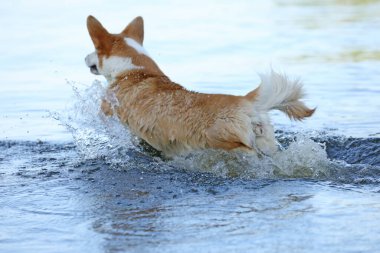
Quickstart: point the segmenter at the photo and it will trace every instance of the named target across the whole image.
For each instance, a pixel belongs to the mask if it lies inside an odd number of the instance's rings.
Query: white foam
[[[297,140],[291,144],[286,150],[280,151],[272,157],[257,158],[256,156],[242,152],[231,152],[220,150],[207,150],[194,152],[184,157],[176,157],[171,163],[173,167],[185,168],[186,170],[206,172],[214,174],[219,177],[257,178],[323,178],[329,175],[329,169],[331,165],[331,161],[327,157],[326,151],[317,143],[308,138],[301,136],[297,136]]]
[[[127,44],[128,45],[136,50],[139,54],[143,54],[147,56],[149,56],[148,52],[145,49],[145,48],[136,41],[134,39],[127,37],[126,36],[125,41]]]

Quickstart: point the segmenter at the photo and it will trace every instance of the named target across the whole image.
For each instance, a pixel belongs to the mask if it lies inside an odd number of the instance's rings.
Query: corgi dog
[[[268,111],[275,109],[284,112],[290,119],[299,120],[312,115],[315,110],[307,107],[301,100],[304,95],[300,81],[288,79],[286,76],[273,71],[261,76],[261,84],[254,90],[243,96],[239,96],[219,94],[207,94],[190,91],[169,79],[145,50],[143,46],[144,36],[144,23],[142,17],[136,17],[120,34],[110,34],[94,16],[88,16],[87,21],[87,27],[96,51],[86,56],[85,61],[91,72],[96,75],[103,75],[108,81],[107,93],[102,102],[101,109],[105,115],[116,115],[119,119],[131,132],[144,140],[154,148],[160,151],[167,157],[186,154],[194,150],[208,149],[237,150],[242,150],[259,156],[264,155],[271,156],[278,151],[274,130],[269,118]]]

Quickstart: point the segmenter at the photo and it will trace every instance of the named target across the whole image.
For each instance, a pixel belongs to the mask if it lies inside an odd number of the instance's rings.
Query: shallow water
[[[137,3],[130,1],[63,1],[56,3],[41,0],[3,3],[0,7],[0,22],[8,30],[0,37],[1,73],[0,98],[0,252],[194,252],[380,252],[380,121],[380,50],[380,0],[318,1],[301,0],[186,2],[163,1],[158,4],[152,1]],[[85,27],[85,19],[88,14],[96,15],[112,32],[119,32],[134,16],[144,15],[146,28],[145,47],[169,76],[189,89],[205,92],[243,94],[256,87],[259,79],[256,73],[266,71],[271,67],[302,78],[308,95],[307,104],[318,107],[315,116],[302,123],[293,123],[277,112],[272,113],[278,140],[284,150],[274,157],[260,160],[240,153],[233,154],[219,151],[195,152],[185,157],[168,160],[136,139],[114,119],[105,118],[98,114],[99,100],[104,91],[104,80],[91,75],[83,62],[84,56],[93,49]]]

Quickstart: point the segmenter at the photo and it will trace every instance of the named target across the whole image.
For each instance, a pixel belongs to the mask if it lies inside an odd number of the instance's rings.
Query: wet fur
[[[139,17],[135,19],[119,34],[110,34],[94,17],[89,16],[87,20],[88,31],[95,46],[97,59],[93,59],[94,55],[86,57],[86,64],[96,73],[104,75],[109,83],[107,95],[102,103],[102,110],[107,115],[116,114],[119,118],[131,131],[167,156],[184,154],[193,150],[204,149],[244,150],[249,152],[272,155],[277,150],[273,127],[269,121],[268,111],[274,109],[281,110],[292,119],[300,120],[313,114],[314,110],[308,108],[300,100],[303,96],[302,87],[299,81],[290,81],[284,76],[273,71],[262,77],[262,84],[256,89],[244,96],[239,96],[216,94],[206,94],[189,91],[180,85],[171,81],[159,68],[155,62],[141,48],[136,46],[135,42],[142,47],[144,38],[143,18]],[[117,103],[109,101],[111,96],[116,96]]]

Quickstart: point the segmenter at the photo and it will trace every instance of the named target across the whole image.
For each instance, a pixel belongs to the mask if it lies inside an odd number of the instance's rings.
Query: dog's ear
[[[97,50],[105,48],[110,40],[111,36],[108,32],[96,18],[90,15],[87,19],[87,27],[91,38],[93,42],[95,47]]]
[[[122,32],[121,34],[125,37],[129,37],[135,40],[142,45],[143,45],[144,35],[144,22],[142,17],[140,16],[139,16],[129,23],[129,24]]]

